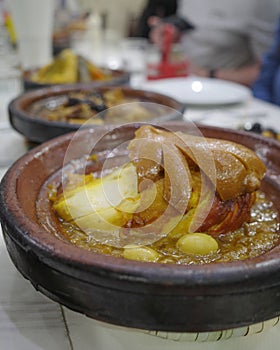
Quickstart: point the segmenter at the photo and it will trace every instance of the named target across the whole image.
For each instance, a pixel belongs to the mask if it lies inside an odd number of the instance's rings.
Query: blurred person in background
[[[239,83],[249,86],[255,81],[260,71],[261,61],[263,54],[271,44],[273,40],[274,25],[280,10],[280,0],[213,0],[209,1],[205,0],[181,0],[178,5],[177,14],[178,22],[173,20],[174,28],[174,41],[181,40],[187,57],[190,62],[190,73],[198,76],[215,78],[233,81]],[[151,22],[150,40],[160,46],[162,42],[162,36],[164,23],[170,19],[153,18]],[[192,25],[195,29],[187,31],[176,24],[184,20]]]
[[[158,19],[167,18],[171,16],[176,14],[178,5],[178,0],[148,0],[145,5],[141,15],[140,16],[136,29],[136,36],[140,36],[143,37],[148,38],[152,24],[153,18],[155,17]]]
[[[260,73],[252,88],[254,96],[265,101],[276,104],[280,106],[280,17],[277,22],[277,26],[273,43],[269,50],[266,52],[264,56]]]

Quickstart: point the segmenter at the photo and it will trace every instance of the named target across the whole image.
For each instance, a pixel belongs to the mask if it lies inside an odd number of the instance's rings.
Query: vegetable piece
[[[56,57],[54,61],[43,67],[33,74],[31,77],[32,80],[41,83],[63,84],[64,83],[73,83],[77,82],[78,78],[78,59],[76,54],[69,49],[64,50]]]
[[[94,231],[99,232],[103,234],[103,232],[116,232],[125,224],[129,217],[125,215],[121,212],[112,207],[107,208],[96,211],[94,211],[87,215],[75,218],[74,220],[69,222],[76,225],[81,228],[85,232],[91,234],[94,227]]]
[[[123,168],[119,168],[103,178],[94,179],[90,182],[76,187],[76,188],[69,191],[65,190],[61,197],[54,203],[53,207],[60,217],[68,221],[75,221],[79,218],[86,217],[96,211],[102,218],[102,210],[105,210],[116,207],[126,198],[132,198],[138,195],[137,186],[138,188],[136,169],[130,162],[128,165]],[[114,215],[116,211],[116,209],[110,212]],[[105,218],[109,220],[108,211]]]

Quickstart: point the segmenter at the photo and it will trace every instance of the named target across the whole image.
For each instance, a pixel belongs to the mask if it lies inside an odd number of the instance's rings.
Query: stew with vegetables
[[[58,218],[62,234],[71,243],[85,249],[126,259],[148,262],[180,264],[199,264],[240,260],[255,257],[273,248],[279,242],[279,220],[277,212],[272,203],[260,189],[266,170],[265,166],[255,153],[246,147],[229,141],[199,137],[179,132],[174,133],[145,124],[137,130],[134,139],[128,144],[129,161],[125,164],[113,169],[108,173],[68,174],[67,185],[58,187],[54,186],[50,189],[49,196],[54,211]]]
[[[115,124],[122,122],[145,121],[165,115],[167,112],[171,113],[166,106],[151,102],[147,99],[131,96],[127,96],[122,89],[113,87],[103,91],[87,91],[79,90],[62,94],[55,98],[52,96],[34,101],[29,108],[28,111],[32,117],[36,118],[40,117],[41,119],[53,122],[58,122],[74,124],[78,124],[89,123],[94,125]]]

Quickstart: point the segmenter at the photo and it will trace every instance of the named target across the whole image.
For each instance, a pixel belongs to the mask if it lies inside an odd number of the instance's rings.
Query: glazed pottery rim
[[[29,162],[36,156],[41,156],[61,143],[70,141],[74,133],[69,133],[46,142],[30,151],[14,163],[3,177],[0,187],[0,206],[1,222],[6,221],[8,225],[15,228],[16,233],[11,238],[27,250],[31,250],[45,259],[51,267],[52,263],[58,270],[55,260],[77,268],[81,268],[86,272],[94,272],[101,275],[109,272],[116,279],[122,279],[144,281],[152,285],[161,285],[172,282],[175,286],[194,287],[232,285],[231,293],[236,282],[236,291],[263,289],[261,281],[267,277],[271,279],[269,286],[280,285],[275,279],[275,275],[280,269],[280,245],[257,257],[240,261],[226,262],[187,266],[183,265],[153,263],[133,261],[92,252],[78,247],[55,236],[50,233],[24,215],[19,204],[13,196],[16,192],[17,178],[24,167],[28,166]],[[224,132],[235,133],[264,142],[264,137],[243,132],[223,128]],[[269,144],[280,146],[275,140],[265,140]],[[201,125],[201,127],[214,130],[220,128]],[[181,126],[181,122],[173,122],[170,124]],[[253,282],[246,286],[245,280]],[[88,133],[90,129],[81,131]],[[137,127],[138,123],[133,123]],[[165,122],[164,126],[169,125]],[[224,290],[220,293],[225,294]],[[41,242],[44,237],[44,243]]]
[[[13,118],[18,118],[22,120],[43,126],[50,127],[60,127],[75,131],[76,130],[83,127],[83,124],[79,124],[47,120],[43,119],[38,116],[31,116],[22,106],[23,103],[27,103],[28,105],[32,105],[32,103],[41,99],[53,96],[58,96],[74,91],[83,90],[85,91],[99,89],[116,89],[118,88],[124,91],[132,91],[136,94],[138,93],[149,96],[153,96],[157,98],[163,98],[170,102],[175,107],[168,107],[177,114],[183,113],[187,105],[167,95],[153,91],[144,90],[122,85],[104,85],[102,84],[93,86],[89,84],[81,83],[76,84],[60,85],[56,85],[48,87],[44,87],[25,92],[17,96],[10,101],[8,108],[11,124]],[[164,116],[160,116],[146,120],[147,123],[161,121],[170,118],[171,113]],[[101,128],[105,125],[88,125],[89,128]]]

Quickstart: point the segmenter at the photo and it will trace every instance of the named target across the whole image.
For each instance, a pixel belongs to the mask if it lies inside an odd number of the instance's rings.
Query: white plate
[[[213,105],[228,104],[241,103],[249,99],[252,95],[250,89],[242,85],[235,83],[216,79],[193,77],[188,77],[186,78],[178,78],[166,79],[151,81],[146,81],[141,84],[140,88],[157,92],[168,95],[184,103],[196,105]]]

